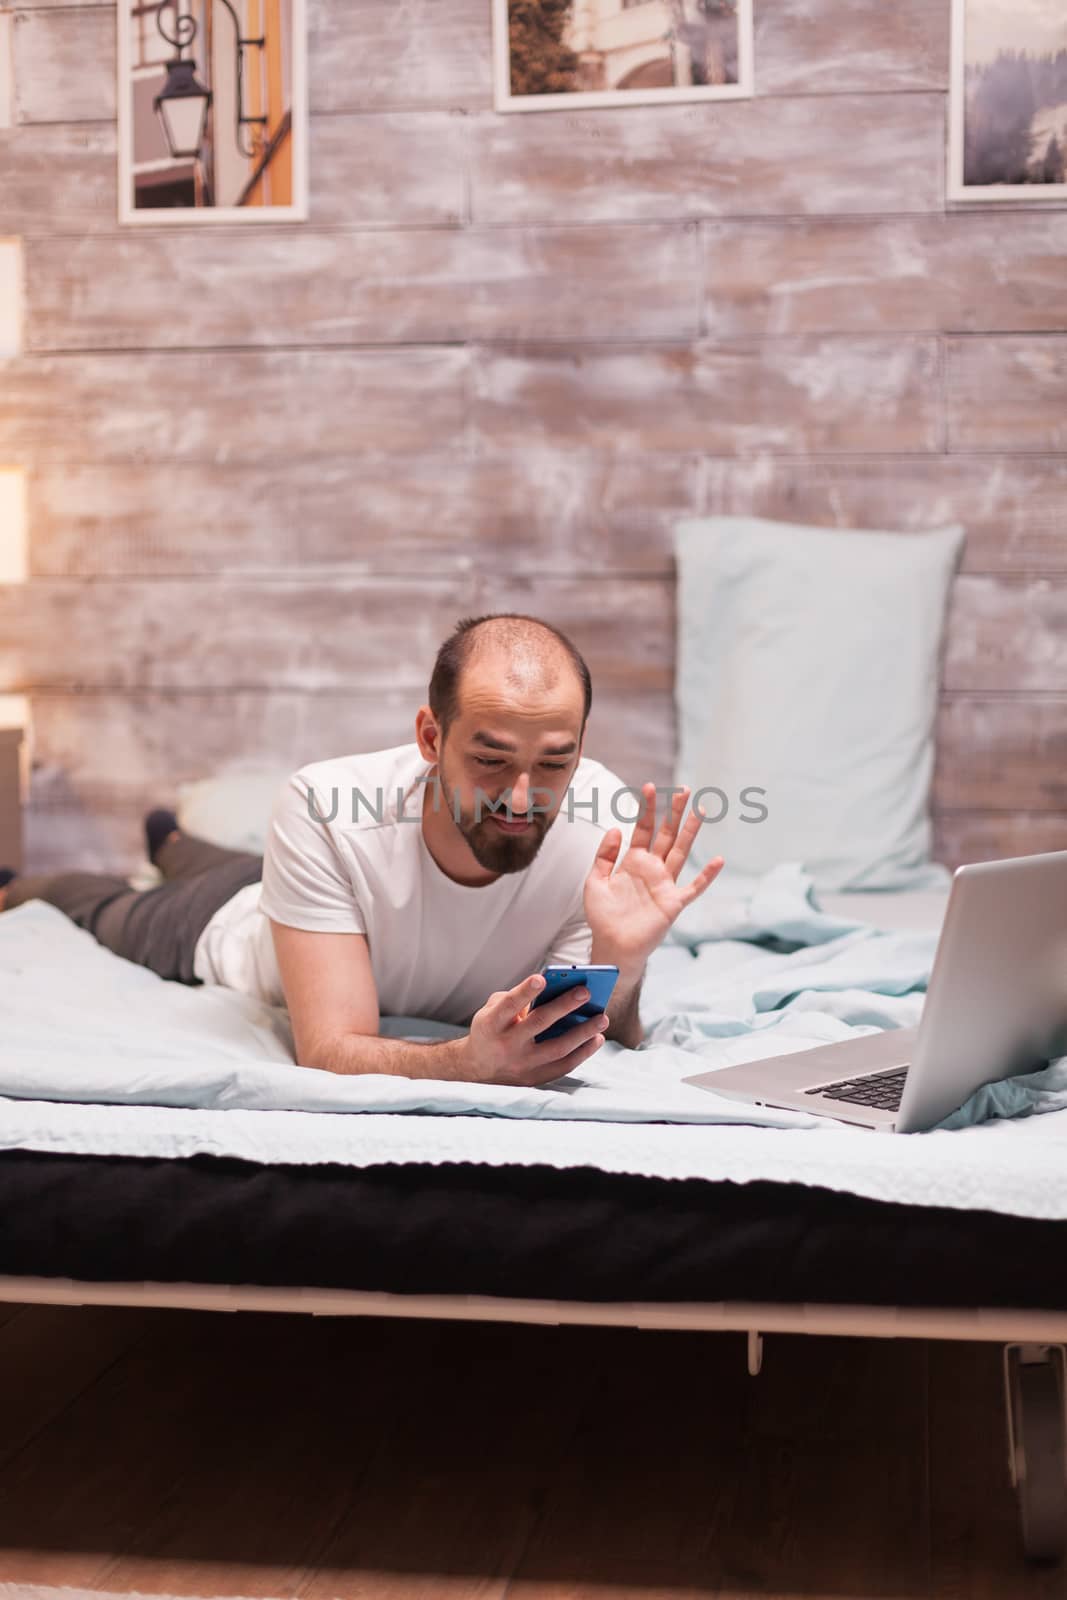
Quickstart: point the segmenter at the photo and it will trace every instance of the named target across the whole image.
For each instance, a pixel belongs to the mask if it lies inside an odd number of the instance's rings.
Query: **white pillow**
[[[801,862],[821,890],[935,888],[947,881],[946,869],[930,862],[929,788],[932,777],[941,644],[948,591],[966,539],[960,524],[918,534],[808,527],[743,516],[688,518],[674,526],[678,598],[678,646],[675,690],[679,732],[675,783],[723,790],[726,815],[700,827],[689,859],[696,867],[722,854],[727,875],[757,876],[781,862]],[[710,792],[699,802],[711,820],[723,813],[724,799]]]
[[[290,766],[276,769],[265,768],[231,773],[177,785],[177,817],[180,829],[221,846],[263,854],[275,797],[294,769]]]

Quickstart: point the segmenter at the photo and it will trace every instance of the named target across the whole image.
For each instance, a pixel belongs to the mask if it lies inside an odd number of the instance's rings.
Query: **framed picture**
[[[307,88],[305,0],[118,0],[118,206],[120,223],[258,222],[304,220],[307,216]]]
[[[751,97],[753,72],[752,0],[493,0],[495,103],[497,111],[550,110]]]
[[[1000,201],[1018,199],[1063,201],[1067,196],[1067,0],[953,0],[947,197],[951,200]]]

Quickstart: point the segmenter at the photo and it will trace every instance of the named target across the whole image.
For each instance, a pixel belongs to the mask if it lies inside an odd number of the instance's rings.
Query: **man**
[[[655,787],[643,785],[640,809],[632,821],[635,796],[606,768],[581,756],[592,691],[588,666],[570,641],[550,625],[517,613],[461,620],[439,651],[411,746],[311,763],[293,774],[275,801],[263,860],[181,835],[168,812],[149,817],[149,850],[169,881],[140,895],[119,880],[78,873],[15,881],[6,889],[8,906],[36,896],[58,905],[116,952],[180,981],[220,983],[288,1007],[298,1063],[324,1070],[537,1085],[567,1074],[593,1054],[605,1036],[633,1048],[643,1039],[637,1006],[645,965],[679,913],[712,883],[724,863],[716,857],[684,889],[676,882],[701,820],[695,813],[680,827],[688,789],[679,790],[657,831]],[[583,997],[574,991],[530,1013],[543,965],[610,962],[620,968],[610,1011],[539,1045],[533,1038]],[[465,1035],[431,1044],[379,1036],[381,1014],[434,1018],[467,1026]]]

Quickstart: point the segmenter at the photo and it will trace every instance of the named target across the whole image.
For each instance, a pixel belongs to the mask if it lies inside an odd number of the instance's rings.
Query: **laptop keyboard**
[[[908,1068],[906,1066],[882,1072],[865,1075],[860,1078],[840,1081],[829,1085],[821,1085],[808,1089],[805,1093],[864,1106],[894,1111],[899,1109]]]

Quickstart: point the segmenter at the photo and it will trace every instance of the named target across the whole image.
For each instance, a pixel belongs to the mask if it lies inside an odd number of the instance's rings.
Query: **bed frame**
[[[1028,1560],[1059,1563],[1067,1552],[1067,1312],[1002,1309],[914,1308],[837,1304],[586,1302],[477,1296],[404,1294],[333,1289],[168,1282],[115,1282],[0,1275],[0,1303],[165,1307],[218,1311],[300,1312],[316,1316],[364,1316],[629,1327],[642,1329],[747,1333],[747,1369],[754,1378],[761,1371],[764,1336],[770,1333],[994,1342],[1003,1345],[1005,1407],[1009,1477],[1018,1499],[1022,1547]],[[19,817],[16,737],[0,747],[0,802],[0,831]],[[17,863],[13,848],[22,843],[12,832],[9,856]]]
[[[858,1337],[959,1340],[1002,1343],[1009,1478],[1017,1496],[1022,1546],[1028,1561],[1059,1563],[1067,1551],[1067,1311],[1030,1311],[1023,1309],[894,1308],[840,1304],[585,1302],[477,1296],[401,1294],[350,1290],[156,1282],[96,1282],[62,1278],[0,1276],[0,1302],[178,1308],[217,1311],[299,1312],[316,1316],[364,1316],[621,1327],[661,1330],[747,1333],[747,1369],[753,1378],[761,1372],[764,1335],[773,1333]]]

